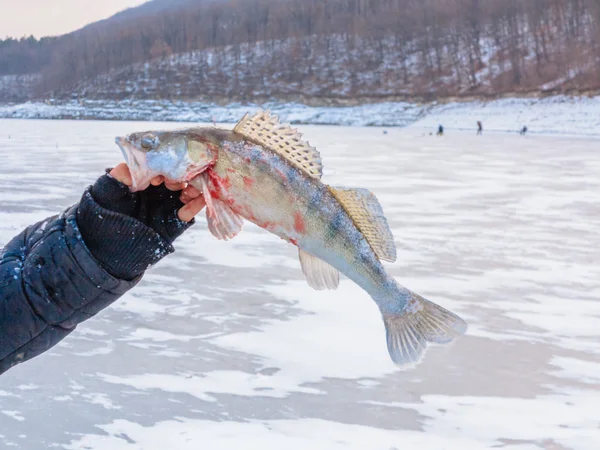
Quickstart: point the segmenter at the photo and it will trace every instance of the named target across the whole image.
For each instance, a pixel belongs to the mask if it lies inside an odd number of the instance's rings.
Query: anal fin
[[[303,273],[306,277],[309,286],[316,290],[335,289],[339,286],[339,271],[327,263],[316,257],[300,249],[299,250],[299,257]]]

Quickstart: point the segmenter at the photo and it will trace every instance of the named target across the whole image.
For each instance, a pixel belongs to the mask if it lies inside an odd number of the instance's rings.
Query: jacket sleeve
[[[78,324],[93,316],[116,300],[139,282],[143,274],[141,269],[131,281],[117,278],[110,274],[88,249],[80,233],[77,220],[77,210],[80,205],[76,205],[65,212],[29,227],[0,250],[0,374],[17,364],[37,356],[55,345],[73,331]],[[160,258],[173,251],[171,246],[161,241],[159,236],[154,237],[146,251],[150,255],[155,255],[157,242],[168,248],[153,260],[148,260],[143,270]]]

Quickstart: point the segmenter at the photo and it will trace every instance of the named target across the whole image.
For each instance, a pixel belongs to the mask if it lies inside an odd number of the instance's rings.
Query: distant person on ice
[[[525,135],[528,130],[527,126],[523,126],[523,127],[520,131],[520,135]]]
[[[162,177],[155,177],[147,189],[132,194],[129,189],[132,181],[127,165],[122,163],[98,179],[93,186],[87,188],[79,202],[62,213],[30,226],[0,250],[0,374],[17,364],[24,362],[50,349],[75,329],[78,324],[88,319],[110,305],[139,282],[147,268],[174,251],[171,243],[194,223],[194,218],[205,206],[204,198],[195,188],[176,183],[163,182]]]
[[[477,131],[477,135],[482,135],[483,127],[482,128],[482,123],[481,121],[477,121],[477,125],[478,129]]]
[[[443,126],[440,124],[438,128],[437,135],[438,136],[443,136],[444,130]]]

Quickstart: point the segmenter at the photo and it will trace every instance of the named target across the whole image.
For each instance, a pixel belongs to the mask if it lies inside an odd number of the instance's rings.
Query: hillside
[[[17,103],[25,101],[32,97],[32,95],[42,78],[37,74],[26,74],[24,75],[6,75],[0,76],[0,101],[11,103]]]
[[[124,67],[79,83],[71,89],[54,92],[54,97],[61,99],[76,98],[107,99],[164,99],[218,101],[255,101],[274,99],[306,102],[314,104],[354,104],[369,101],[417,99],[424,101],[449,97],[493,97],[500,93],[522,94],[527,93],[555,94],[562,92],[578,92],[582,85],[594,90],[600,85],[593,82],[595,67],[590,65],[580,67],[565,75],[557,73],[541,77],[536,74],[535,57],[532,51],[524,50],[520,67],[522,82],[518,87],[506,82],[511,72],[488,38],[479,42],[481,63],[474,69],[465,61],[454,63],[452,49],[446,45],[439,51],[440,69],[438,77],[424,76],[427,72],[418,41],[411,41],[400,48],[392,37],[375,43],[366,38],[331,35],[239,45],[174,55]]]
[[[290,100],[324,104],[404,99],[428,100],[457,97],[491,97],[537,93],[586,93],[600,91],[600,3],[595,0],[393,0],[332,0],[326,3],[315,0],[257,0],[214,2],[156,0],[62,37],[49,40],[0,41],[0,75],[6,75],[0,86],[0,102],[47,98],[140,99],[168,99],[230,101]]]

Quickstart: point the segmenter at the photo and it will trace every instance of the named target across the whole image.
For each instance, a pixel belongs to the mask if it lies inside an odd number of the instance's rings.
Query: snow
[[[427,418],[424,425],[425,432],[450,438],[458,438],[463,437],[467,426],[469,436],[479,442],[484,443],[492,436],[510,436],[511,440],[536,442],[540,444],[554,442],[567,448],[584,449],[596,449],[600,431],[595,426],[594,411],[600,396],[597,392],[562,391],[555,395],[543,395],[533,399],[519,398],[424,396],[420,404],[400,404],[395,406],[415,408]],[[491,446],[492,442],[488,441],[487,445]]]
[[[555,372],[555,375],[561,377],[565,377],[581,381],[581,382],[594,384],[600,382],[600,363],[596,361],[588,361],[574,358],[562,357],[554,357],[550,363],[562,369],[562,370]]]
[[[313,291],[304,280],[267,288],[274,296],[288,299],[308,313],[291,320],[268,323],[259,330],[226,335],[215,338],[213,342],[222,347],[259,356],[261,364],[268,366],[278,366],[281,370],[274,376],[299,378],[298,382],[319,382],[326,378],[350,379],[373,378],[381,377],[399,371],[390,360],[385,343],[385,332],[379,311],[374,302],[369,300],[361,289],[349,282],[343,284],[335,291]],[[364,328],[364,332],[352,333],[349,331]],[[320,358],[314,359],[317,352]]]
[[[432,436],[415,432],[401,432],[313,419],[269,421],[228,422],[215,422],[177,418],[178,419],[161,422],[150,428],[146,428],[134,422],[117,420],[100,428],[108,435],[86,436],[65,447],[68,450],[91,448],[98,450],[160,450],[167,448],[182,450],[197,450],[199,443],[206,449],[224,449],[243,448],[247,450],[279,450],[283,448],[291,450],[361,450],[414,448],[418,446],[437,449],[456,448],[467,450],[481,450],[480,443],[463,437],[449,439],[443,436]],[[519,446],[521,450],[527,448]]]
[[[9,417],[10,417],[18,421],[22,421],[26,420],[21,416],[20,417],[19,411],[9,411],[4,410],[0,411],[2,413]]]
[[[126,385],[141,390],[153,389],[162,391],[183,393],[194,396],[203,401],[210,402],[216,401],[214,394],[223,394],[241,396],[255,396],[284,398],[293,392],[297,392],[309,394],[320,394],[319,390],[312,388],[305,388],[298,386],[302,380],[285,378],[280,376],[268,376],[260,374],[251,374],[238,371],[214,371],[203,373],[201,377],[188,374],[146,374],[128,377],[116,377],[104,374],[97,374],[100,378],[109,383]]]
[[[372,190],[378,197],[397,241],[398,262],[384,265],[399,283],[466,318],[470,331],[453,345],[431,347],[417,368],[397,369],[388,358],[381,316],[372,300],[344,276],[338,291],[312,291],[302,277],[296,248],[248,223],[234,240],[220,243],[209,234],[204,216],[174,244],[177,251],[150,269],[140,284],[114,304],[81,325],[55,348],[2,374],[0,433],[4,447],[26,450],[45,448],[104,450],[227,448],[266,449],[505,449],[513,450],[560,449],[595,450],[600,439],[597,415],[600,387],[600,270],[596,261],[600,235],[597,229],[600,156],[596,139],[583,136],[518,135],[491,131],[484,118],[484,136],[451,128],[443,137],[430,136],[422,123],[394,129],[303,125],[298,129],[320,150],[325,167],[323,180],[332,186],[356,186]],[[77,201],[85,187],[122,159],[113,137],[145,129],[182,127],[182,123],[13,120],[0,120],[0,146],[4,162],[0,167],[0,247],[27,225],[56,213]]]
[[[476,120],[482,120],[484,131],[488,130],[516,132],[526,125],[531,133],[582,135],[600,135],[600,97],[580,97],[574,98],[563,96],[543,98],[516,98],[500,99],[488,102],[451,103],[432,107],[414,126],[433,129],[439,124],[443,124],[446,130],[451,129],[476,130]]]
[[[542,98],[510,98],[487,101],[471,101],[421,104],[405,102],[391,102],[364,104],[357,106],[309,106],[297,103],[284,103],[276,102],[220,105],[212,103],[148,100],[134,100],[112,101],[88,100],[63,102],[31,103],[0,106],[0,118],[52,119],[56,118],[118,120],[170,121],[209,123],[213,120],[220,123],[235,123],[247,112],[253,112],[259,109],[269,109],[284,121],[296,124],[310,124],[356,126],[416,127],[434,131],[441,122],[446,130],[476,130],[476,122],[481,119],[485,131],[498,131],[517,132],[526,124],[531,134],[600,135],[600,97],[578,97],[556,96]]]
[[[32,102],[14,105],[0,105],[0,118],[52,119],[57,118],[82,119],[172,121],[210,123],[214,120],[220,123],[235,123],[242,118],[245,113],[263,108],[281,116],[285,120],[294,123],[326,124],[356,126],[373,125],[382,125],[405,126],[415,121],[423,111],[420,106],[408,103],[387,103],[342,107],[312,107],[301,104],[272,102],[261,104],[248,104],[234,103],[223,106],[211,103],[201,103],[177,101],[134,100],[114,101],[85,100],[81,102],[36,103]]]
[[[30,97],[35,85],[41,81],[42,77],[39,75],[34,75],[31,74],[27,75],[0,75],[0,98],[4,101],[14,102],[23,101]]]

